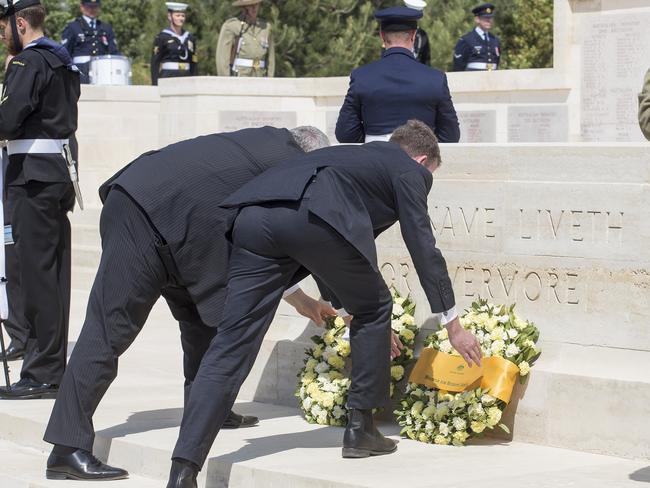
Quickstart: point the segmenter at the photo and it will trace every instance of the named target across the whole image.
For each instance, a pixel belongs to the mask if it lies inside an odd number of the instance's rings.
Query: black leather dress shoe
[[[128,472],[122,469],[109,466],[101,462],[91,453],[82,449],[78,449],[71,453],[64,455],[58,455],[53,451],[50,455],[47,462],[46,478],[54,480],[63,480],[67,479],[76,480],[116,480],[123,479],[128,477]]]
[[[257,417],[253,416],[240,415],[232,411],[231,411],[228,417],[221,428],[226,429],[232,429],[250,427],[257,425],[259,423],[259,419]]]
[[[23,358],[25,352],[24,347],[19,347],[15,345],[13,341],[12,341],[6,350],[6,355],[7,361],[12,361],[19,360]],[[0,354],[0,361],[2,361],[2,354]]]
[[[198,467],[194,464],[188,461],[180,459],[173,459],[169,480],[166,488],[197,488],[197,483],[196,479],[199,471]]]
[[[0,399],[10,400],[11,399],[55,399],[58,391],[58,385],[44,384],[25,378],[13,384],[10,389],[3,387],[0,388]]]
[[[365,458],[371,456],[390,454],[398,448],[395,442],[383,436],[375,427],[372,414],[372,410],[363,410],[351,409],[349,419],[345,432],[342,452],[343,458]]]

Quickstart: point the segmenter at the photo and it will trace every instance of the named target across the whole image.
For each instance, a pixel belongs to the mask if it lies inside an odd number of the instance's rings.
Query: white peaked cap
[[[407,7],[418,10],[423,10],[427,5],[426,1],[422,0],[404,0],[404,3]]]
[[[170,11],[177,12],[184,12],[188,9],[188,4],[184,3],[174,2],[166,2],[167,9]]]

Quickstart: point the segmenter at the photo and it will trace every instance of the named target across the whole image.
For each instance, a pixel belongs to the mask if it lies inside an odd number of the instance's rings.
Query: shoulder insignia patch
[[[18,60],[14,60],[10,63],[13,65],[16,65],[24,67],[25,65],[26,67],[25,63],[22,62]]]

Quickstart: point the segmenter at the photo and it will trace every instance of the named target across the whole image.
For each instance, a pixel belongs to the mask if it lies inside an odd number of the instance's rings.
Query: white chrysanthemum
[[[405,325],[398,319],[396,319],[391,321],[391,327],[394,331],[398,333],[405,329]]]
[[[401,306],[405,302],[405,298],[401,297],[395,297],[394,300],[395,303]]]
[[[528,323],[518,317],[516,317],[514,322],[514,326],[520,331],[524,329],[528,326]]]
[[[492,343],[491,350],[491,352],[496,356],[501,355],[505,347],[505,342],[501,340],[497,340]]]
[[[513,340],[517,338],[519,334],[519,333],[515,328],[511,328],[507,330],[507,334],[509,338],[509,339]]]
[[[401,323],[408,326],[411,326],[415,324],[415,320],[413,316],[409,314],[404,314],[400,319]]]
[[[467,425],[466,421],[463,419],[459,417],[454,417],[452,421],[453,427],[458,431],[462,431],[466,429]]]
[[[394,302],[392,310],[392,314],[396,316],[401,316],[404,312],[404,310],[402,306]]]
[[[489,406],[493,404],[496,400],[496,398],[488,394],[483,394],[481,398],[481,401],[483,405]]]
[[[518,354],[519,354],[520,350],[518,346],[515,343],[508,345],[505,352],[506,357],[510,358]]]
[[[530,366],[528,362],[524,361],[518,365],[520,371],[519,372],[521,376],[525,376],[529,374],[530,370]]]
[[[496,327],[491,331],[490,335],[490,339],[494,341],[499,340],[504,340],[505,338],[505,329],[502,327]]]
[[[441,422],[438,426],[439,433],[444,436],[448,436],[450,432],[449,426],[447,423],[443,422]]]
[[[510,319],[509,315],[502,315],[497,318],[497,320],[500,324],[504,324],[508,323]]]
[[[453,348],[449,340],[444,340],[439,344],[439,348],[441,352],[446,353],[451,353],[451,352]]]
[[[333,418],[339,419],[345,415],[346,411],[338,405],[336,405],[332,410],[332,415],[335,417]]]
[[[330,367],[326,362],[321,362],[323,361],[319,362],[315,368],[314,368],[317,373],[321,374],[326,372],[329,371]]]
[[[312,401],[311,397],[305,397],[303,401],[303,406],[306,411],[310,410],[313,404],[313,399]]]

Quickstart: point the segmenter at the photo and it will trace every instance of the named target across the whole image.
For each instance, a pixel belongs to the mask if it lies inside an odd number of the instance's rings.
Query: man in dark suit
[[[432,173],[440,163],[440,154],[434,133],[422,122],[411,121],[394,132],[390,143],[377,142],[359,146],[341,146],[319,150],[274,167],[256,178],[225,200],[222,205],[241,210],[232,214],[226,227],[233,244],[229,271],[228,294],[218,335],[211,344],[196,377],[185,409],[178,441],[175,447],[168,488],[191,488],[196,486],[196,476],[252,365],[286,286],[298,276],[310,271],[353,317],[351,324],[351,340],[353,360],[348,404],[350,419],[344,437],[343,457],[355,458],[391,453],[396,449],[395,443],[382,435],[373,424],[372,409],[385,404],[389,396],[391,295],[379,271],[374,238],[399,220],[402,234],[433,312],[443,313],[453,346],[470,362],[480,363],[480,348],[475,338],[461,327],[455,309],[454,295],[443,256],[436,247],[427,210],[427,195],[432,185]]]
[[[200,363],[221,319],[225,299],[229,248],[223,228],[227,211],[217,206],[224,198],[257,175],[279,162],[329,144],[325,135],[313,128],[297,128],[292,131],[265,127],[199,137],[144,154],[118,173],[99,189],[104,205],[101,217],[102,257],[89,300],[86,319],[67,368],[44,439],[55,445],[47,464],[47,477],[53,479],[119,479],[128,476],[127,471],[102,464],[92,454],[94,435],[92,417],[101,399],[117,374],[118,357],[128,348],[142,328],[152,307],[162,294],[175,317],[179,321],[184,358],[185,394],[187,398]],[[298,290],[286,299],[302,313],[319,323],[323,315],[336,313],[329,305],[319,303]],[[224,426],[232,428],[257,424],[256,417],[245,417],[229,412]]]
[[[394,7],[376,12],[375,16],[381,23],[380,34],[386,48],[381,59],[356,69],[351,74],[350,85],[336,124],[336,137],[340,143],[360,143],[378,140],[387,141],[394,130],[410,119],[418,119],[424,122],[434,131],[440,142],[458,142],[460,138],[459,124],[448,86],[446,75],[442,72],[417,62],[413,54],[418,19],[422,17],[422,11],[406,7]]]

